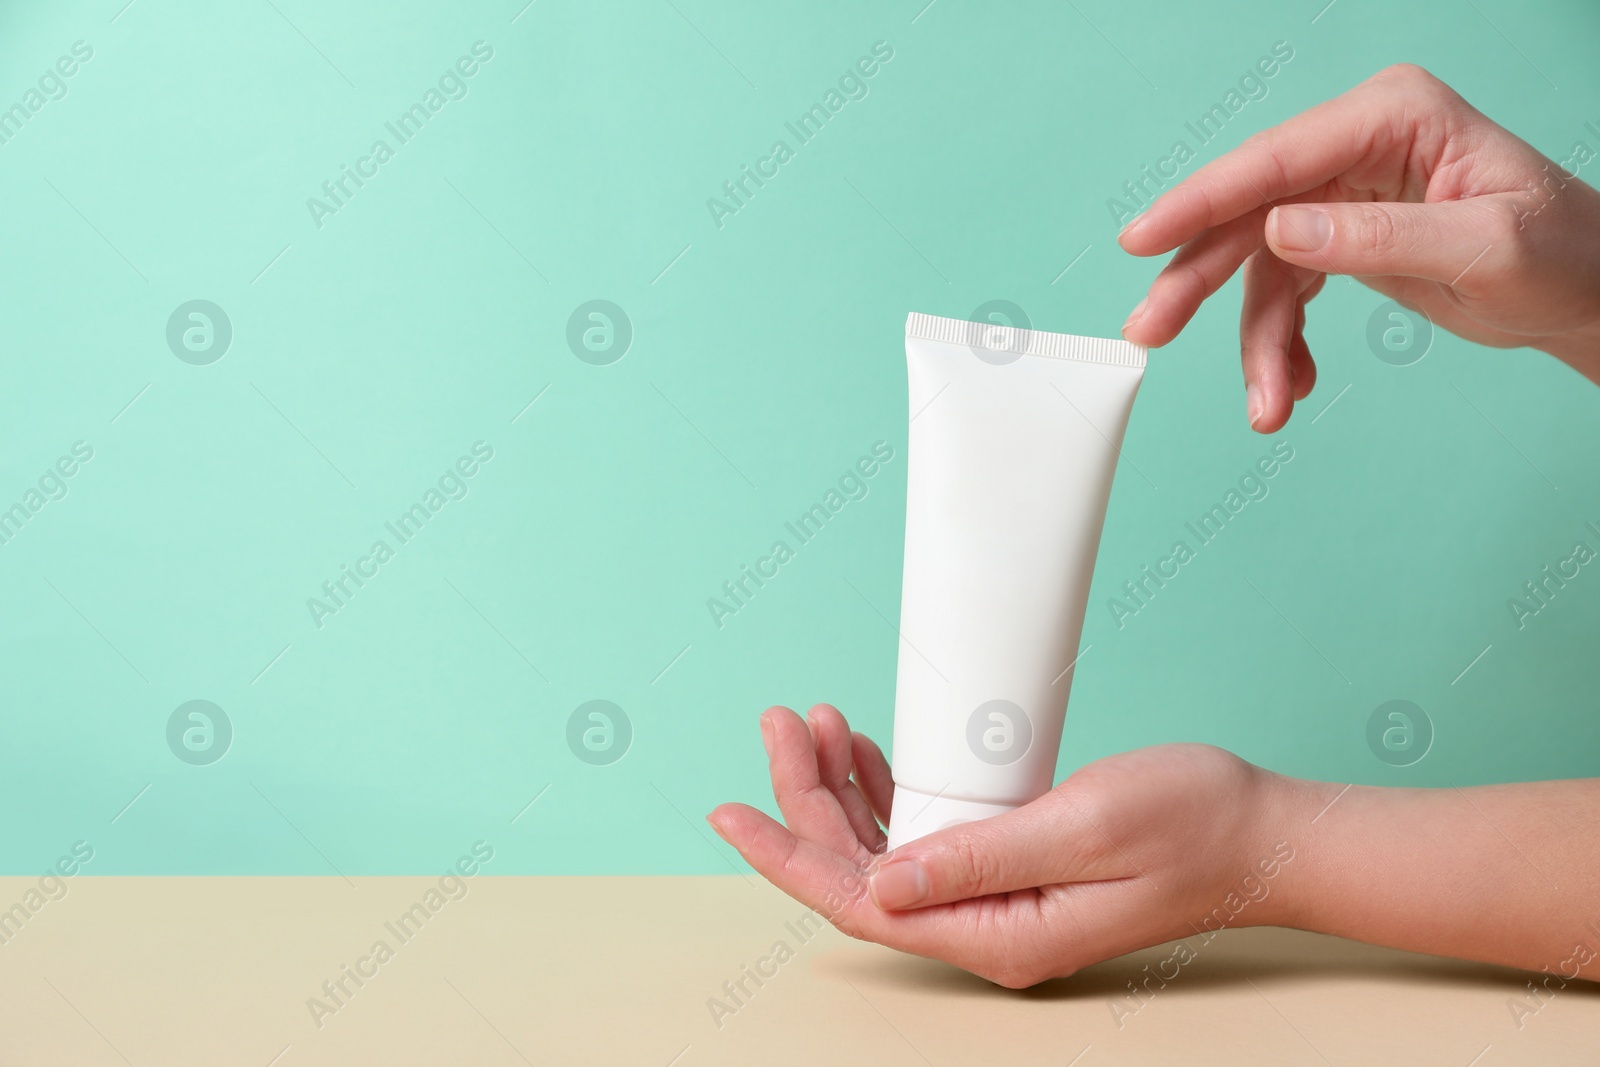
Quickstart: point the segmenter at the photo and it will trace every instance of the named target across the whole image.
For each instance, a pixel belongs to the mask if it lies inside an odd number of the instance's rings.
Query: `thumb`
[[[1105,840],[1062,793],[1054,791],[1033,802],[1006,814],[941,830],[889,852],[870,877],[869,890],[876,905],[885,910],[917,908],[1062,882],[1095,880],[1112,875],[1111,866],[1100,853]]]
[[[1492,260],[1496,241],[1492,234],[1503,233],[1510,215],[1504,204],[1487,203],[1487,197],[1430,204],[1380,202],[1307,204],[1275,207],[1267,217],[1264,234],[1272,253],[1287,262],[1329,273],[1361,276],[1394,275],[1420,278],[1451,285],[1476,263],[1481,272],[1493,262],[1477,263],[1480,258]]]

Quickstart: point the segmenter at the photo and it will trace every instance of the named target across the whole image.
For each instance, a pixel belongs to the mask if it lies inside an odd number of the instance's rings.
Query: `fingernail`
[[[1247,386],[1247,416],[1249,424],[1252,429],[1263,413],[1264,404],[1259,386],[1253,382]]]
[[[876,905],[885,910],[902,909],[916,904],[928,897],[929,887],[927,876],[920,862],[913,860],[898,860],[883,864],[869,881],[870,891]]]
[[[1280,207],[1275,209],[1277,245],[1287,250],[1306,252],[1315,251],[1327,245],[1333,236],[1333,225],[1330,216],[1323,211],[1300,207]]]
[[[1149,298],[1144,298],[1134,307],[1123,325],[1122,330],[1124,333],[1140,319],[1145,312]]]
[[[712,815],[708,814],[704,819],[718,835],[721,838],[726,841],[726,835],[721,826],[713,819]]]
[[[763,744],[770,761],[773,751],[773,726],[764,712],[759,720]]]
[[[1129,222],[1117,235],[1117,241],[1121,241],[1140,227],[1145,220],[1146,215],[1141,214]]]

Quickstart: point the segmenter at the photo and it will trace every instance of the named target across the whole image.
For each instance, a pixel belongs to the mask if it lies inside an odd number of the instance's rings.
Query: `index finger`
[[[1237,148],[1207,164],[1159,198],[1118,236],[1119,244],[1132,255],[1151,256],[1168,252],[1204,232],[1260,207],[1319,188],[1367,160],[1388,158],[1395,148],[1411,148],[1419,123],[1440,113],[1438,107],[1449,98],[1460,101],[1450,89],[1418,66],[1392,66],[1338,97],[1315,106],[1277,126],[1250,137]],[[1436,144],[1420,145],[1409,161],[1431,172],[1445,139],[1441,137]],[[1408,177],[1404,157],[1395,164],[1396,180]]]

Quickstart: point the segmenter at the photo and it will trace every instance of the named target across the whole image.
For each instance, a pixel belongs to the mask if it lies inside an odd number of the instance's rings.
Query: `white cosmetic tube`
[[[891,849],[946,827],[997,815],[1036,799],[1051,788],[1097,550],[1124,433],[1146,362],[1146,349],[1128,342],[975,323],[913,313],[905,326],[910,405],[907,513],[893,746],[894,798],[888,842]]]

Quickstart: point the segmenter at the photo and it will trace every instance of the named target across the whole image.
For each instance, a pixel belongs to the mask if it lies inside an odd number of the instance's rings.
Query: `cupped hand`
[[[1417,66],[1389,67],[1352,90],[1250,138],[1162,195],[1118,236],[1124,250],[1148,257],[1178,249],[1122,330],[1127,339],[1153,348],[1173,340],[1202,304],[1244,265],[1241,353],[1247,390],[1247,417],[1256,431],[1274,433],[1311,389],[1317,372],[1304,336],[1305,306],[1330,274],[1350,275],[1466,339],[1495,347],[1531,346],[1549,352],[1600,383],[1600,193],[1476,110],[1452,89]]]
[[[773,707],[760,717],[775,797],[787,826],[744,804],[722,804],[707,817],[713,828],[768,880],[851,936],[952,963],[1002,985],[1018,989],[1131,951],[1218,927],[1217,909],[1245,894],[1261,903],[1226,926],[1269,922],[1276,909],[1248,887],[1260,886],[1273,848],[1274,783],[1286,781],[1215,747],[1189,744],[1161,745],[1102,759],[1077,771],[1042,798],[1005,815],[940,831],[885,854],[893,781],[879,746],[851,729],[835,707],[817,704],[804,721],[789,708]]]

